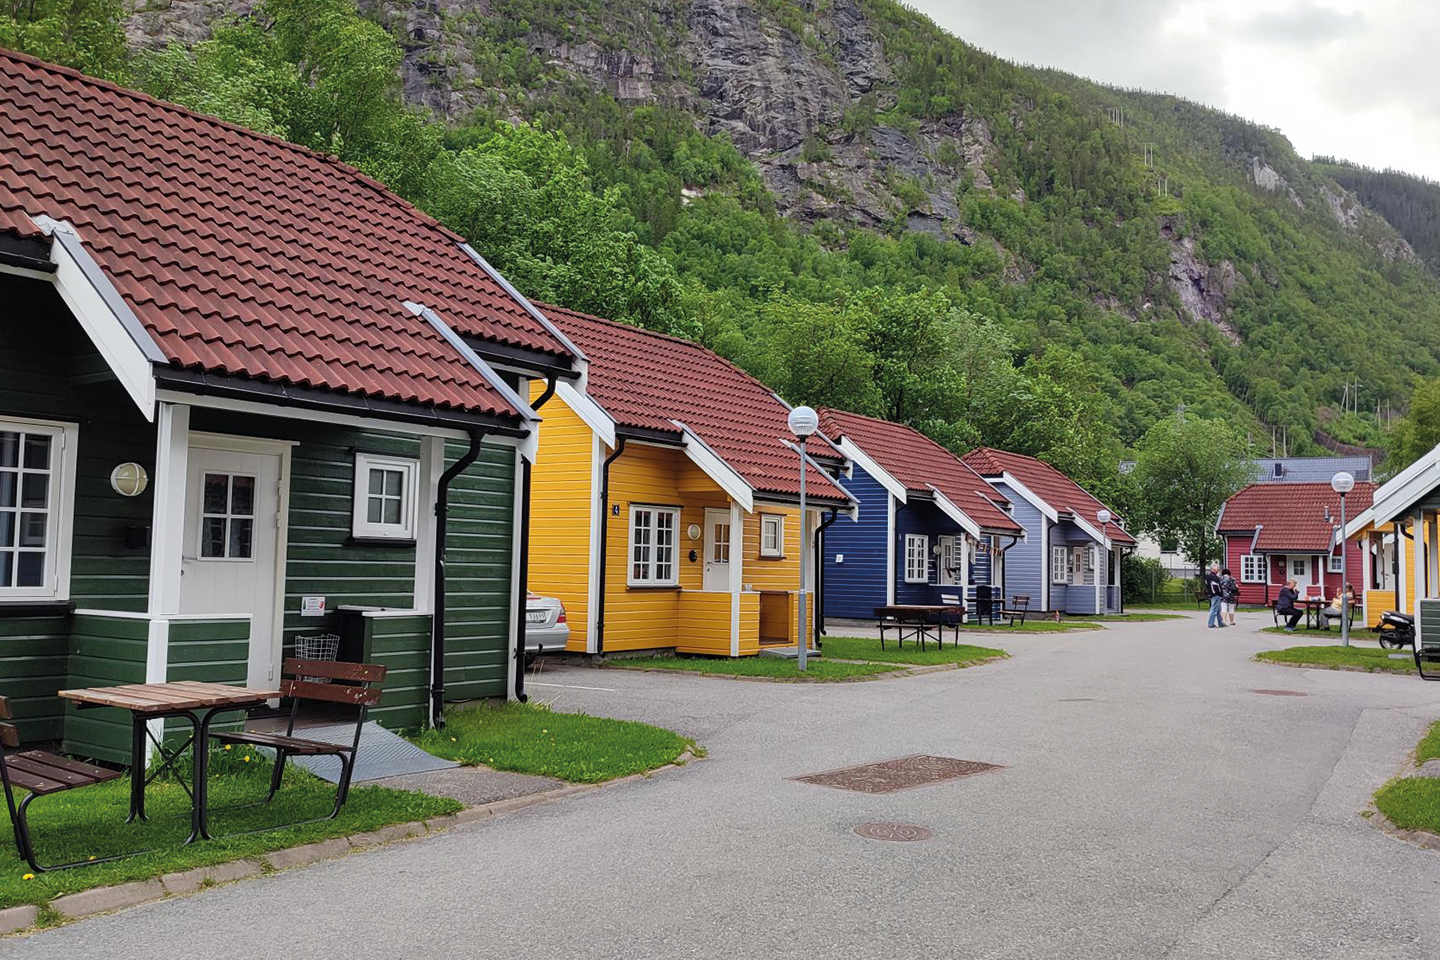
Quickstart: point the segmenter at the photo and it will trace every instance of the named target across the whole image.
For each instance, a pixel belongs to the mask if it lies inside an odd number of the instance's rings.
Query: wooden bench
[[[1010,627],[1014,627],[1018,623],[1022,625],[1027,617],[1031,597],[1022,595],[1016,595],[1011,598],[1011,605],[1001,610],[1000,615],[1008,619]]]
[[[329,755],[337,757],[342,765],[334,806],[327,816],[285,825],[290,826],[333,819],[347,800],[357,752],[368,709],[380,701],[381,691],[377,685],[384,679],[387,669],[384,665],[288,658],[282,665],[281,696],[292,700],[285,734],[252,731],[214,732],[211,739],[228,744],[242,744],[274,749],[275,759],[269,791],[264,800],[222,808],[230,811],[269,803],[279,791],[287,757]],[[356,707],[356,722],[353,740],[349,743],[334,743],[295,736],[295,726],[301,703],[318,701]]]
[[[29,806],[37,797],[64,792],[117,779],[121,772],[65,758],[39,750],[10,751],[20,746],[18,731],[14,725],[7,722],[0,725],[0,772],[18,851],[36,873],[112,861],[132,854],[85,860],[56,865],[41,865],[37,861],[27,819]],[[0,696],[0,719],[11,720],[12,714],[7,698]],[[14,794],[15,787],[29,792],[17,805]]]

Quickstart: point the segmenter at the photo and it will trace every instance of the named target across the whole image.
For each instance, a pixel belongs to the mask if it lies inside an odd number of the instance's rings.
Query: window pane
[[[210,514],[225,514],[227,510],[229,479],[228,475],[207,473],[204,477],[203,486],[203,513]]]
[[[45,554],[41,552],[22,552],[17,555],[15,575],[15,587],[37,587],[43,585],[44,563]]]
[[[253,519],[233,519],[230,524],[229,550],[228,557],[233,558],[249,559],[252,555]]]
[[[21,513],[20,521],[19,546],[26,547],[46,547],[46,528],[48,515],[43,513]]]
[[[42,435],[26,435],[24,448],[24,465],[27,469],[40,470],[49,470],[51,437]]]
[[[0,508],[7,507],[14,507],[16,503],[16,496],[18,484],[18,473],[13,471],[0,470]]]
[[[18,433],[5,431],[0,431],[0,467],[17,467],[19,462],[19,445],[20,437]]]
[[[368,491],[371,494],[378,495],[384,493],[384,471],[376,469],[369,470]]]
[[[49,475],[44,473],[27,473],[22,478],[21,501],[21,507],[42,508],[47,507],[47,499]]]
[[[383,523],[393,525],[398,525],[402,523],[401,514],[402,501],[398,498],[385,497],[383,501]]]
[[[367,522],[373,524],[377,524],[381,523],[384,507],[384,501],[383,497],[377,496],[372,496],[368,498],[367,507]]]
[[[0,511],[0,547],[10,547],[15,545],[16,527],[16,514],[11,511]]]
[[[222,517],[205,517],[202,521],[201,548],[201,558],[223,558],[225,554],[226,528],[226,520]]]
[[[12,580],[14,556],[14,552],[8,552],[0,551],[0,587],[8,587],[13,585]]]
[[[254,515],[254,477],[236,476],[232,478],[231,502],[230,511],[233,515],[250,516]]]
[[[390,470],[384,471],[384,491],[387,496],[396,497],[401,497],[403,494],[403,487],[404,475],[402,471]]]

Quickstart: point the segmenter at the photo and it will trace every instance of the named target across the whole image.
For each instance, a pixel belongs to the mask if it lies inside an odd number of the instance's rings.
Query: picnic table
[[[881,645],[883,651],[887,627],[897,632],[897,643],[902,649],[905,639],[913,639],[919,642],[923,651],[926,640],[933,639],[943,648],[943,632],[946,625],[955,626],[957,645],[959,637],[959,627],[965,612],[964,604],[895,604],[874,608],[879,624]]]
[[[207,795],[208,741],[210,724],[218,713],[255,707],[280,696],[280,691],[251,689],[232,685],[194,681],[177,681],[151,684],[135,684],[59,691],[59,697],[75,702],[80,709],[108,707],[130,711],[132,718],[131,796],[127,823],[145,819],[145,787],[192,747],[193,758],[192,784],[187,785],[177,770],[176,774],[192,800],[192,825],[187,844],[201,838],[209,839],[205,816]],[[161,740],[149,729],[149,721],[178,716],[191,724],[190,737],[174,751],[168,751]],[[146,777],[145,742],[147,735],[164,761]]]
[[[1323,617],[1323,610],[1330,605],[1329,601],[1322,597],[1308,597],[1295,600],[1296,609],[1302,609],[1305,614],[1305,628],[1318,630],[1324,628]]]

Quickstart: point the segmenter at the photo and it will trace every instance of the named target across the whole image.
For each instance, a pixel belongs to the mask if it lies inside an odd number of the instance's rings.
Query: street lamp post
[[[1333,476],[1331,482],[1332,489],[1339,494],[1340,500],[1341,597],[1341,630],[1342,646],[1349,646],[1349,608],[1346,539],[1346,495],[1353,489],[1355,482],[1354,478],[1350,473],[1341,471]]]
[[[1109,598],[1108,594],[1110,577],[1113,572],[1110,550],[1106,548],[1105,557],[1105,576],[1101,578],[1097,570],[1097,579],[1104,583],[1102,608],[1096,612],[1102,614],[1107,612]],[[1112,518],[1112,513],[1107,509],[1103,508],[1097,512],[1097,518],[1101,524],[1103,537],[1108,541],[1108,524]],[[1100,547],[1105,547],[1103,542]]]
[[[806,442],[818,430],[818,416],[813,408],[801,406],[791,410],[788,419],[788,427],[798,440],[800,460],[799,499],[800,515],[799,521],[800,557],[800,580],[797,598],[797,668],[803,672],[807,670],[808,639],[806,608],[806,585],[809,567],[809,554],[806,531]]]

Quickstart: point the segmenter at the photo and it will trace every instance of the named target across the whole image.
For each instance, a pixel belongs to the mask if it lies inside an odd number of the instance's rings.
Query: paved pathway
[[[1103,633],[1005,638],[1015,659],[979,668],[883,682],[801,687],[586,669],[547,670],[532,691],[560,708],[660,722],[700,739],[712,755],[702,763],[643,782],[534,807],[439,835],[0,943],[0,954],[28,957],[399,958],[900,958],[1417,958],[1440,957],[1440,853],[1412,848],[1373,829],[1358,813],[1440,710],[1440,687],[1401,677],[1294,670],[1249,662],[1249,654],[1280,639],[1255,633],[1263,618],[1251,614],[1238,630],[1206,631],[1195,621],[1119,625]],[[787,777],[919,752],[1001,763],[1005,770],[882,797],[795,783]],[[862,839],[851,828],[866,820],[907,821],[935,831],[930,841],[904,844]],[[1298,689],[1307,697],[1257,696],[1255,688]]]

